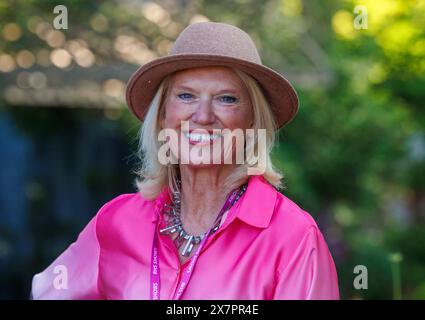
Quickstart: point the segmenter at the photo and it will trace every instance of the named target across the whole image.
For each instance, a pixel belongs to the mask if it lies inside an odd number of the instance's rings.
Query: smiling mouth
[[[189,132],[185,132],[184,134],[187,139],[188,139],[190,144],[209,144],[221,138],[223,134],[211,133],[205,133]]]

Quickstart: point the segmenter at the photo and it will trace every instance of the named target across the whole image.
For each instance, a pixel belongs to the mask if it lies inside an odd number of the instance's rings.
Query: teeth
[[[222,136],[219,134],[209,134],[191,133],[185,133],[186,138],[187,138],[192,141],[202,142],[206,142],[220,138]]]

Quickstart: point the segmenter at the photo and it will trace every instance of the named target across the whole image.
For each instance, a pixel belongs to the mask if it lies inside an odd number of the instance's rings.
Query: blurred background
[[[210,1],[176,0],[152,1],[130,0],[89,1],[77,0],[0,0],[0,299],[28,299],[32,276],[45,268],[68,246],[104,203],[122,193],[135,192],[132,170],[136,168],[137,133],[140,125],[126,108],[124,94],[126,82],[137,67],[159,56],[166,55],[177,35],[190,23],[209,20],[234,24],[247,31],[255,41],[265,64],[279,71],[293,82],[300,96],[300,110],[294,121],[279,133],[279,142],[273,152],[274,163],[284,172],[287,189],[283,192],[315,218],[326,239],[336,264],[342,299],[425,299],[425,1],[403,0],[330,0]],[[68,29],[55,29],[53,8],[60,4],[68,8]],[[366,266],[368,271],[368,289],[356,290],[353,284],[356,265]],[[355,28],[354,22],[364,10],[360,28]],[[354,11],[357,5],[363,5],[363,11]]]

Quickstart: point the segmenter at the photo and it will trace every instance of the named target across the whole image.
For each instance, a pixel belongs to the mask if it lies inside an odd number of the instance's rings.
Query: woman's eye
[[[235,103],[237,100],[237,98],[230,96],[223,96],[219,98],[220,100],[221,101],[225,103],[232,104],[230,103]]]
[[[188,100],[192,98],[193,96],[192,94],[186,93],[181,93],[183,94],[179,94],[178,97],[183,100]]]

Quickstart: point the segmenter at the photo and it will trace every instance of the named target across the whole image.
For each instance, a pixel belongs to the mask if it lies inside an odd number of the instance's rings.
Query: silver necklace
[[[164,212],[167,217],[167,227],[160,230],[160,234],[167,234],[172,235],[177,233],[177,236],[174,240],[175,245],[179,250],[184,242],[183,250],[181,253],[182,256],[189,256],[194,247],[195,244],[199,244],[206,235],[208,231],[201,235],[191,235],[186,232],[183,227],[181,219],[180,210],[181,208],[180,191],[181,182],[178,180],[179,189],[173,193],[172,198],[172,204],[164,204]],[[247,187],[247,184],[245,184],[241,187],[240,187],[234,200],[229,207],[222,211],[217,217],[215,221],[214,226],[211,231],[211,235],[216,232],[220,225],[220,219],[224,213],[230,209],[239,199],[245,191]]]

